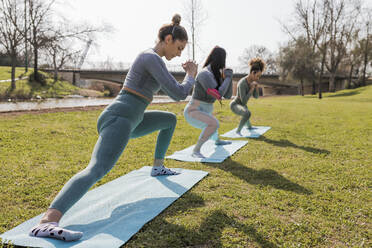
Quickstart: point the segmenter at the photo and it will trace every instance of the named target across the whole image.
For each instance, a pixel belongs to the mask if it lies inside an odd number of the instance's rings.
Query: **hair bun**
[[[181,20],[181,16],[179,14],[175,14],[172,19],[172,24],[175,25],[180,25]]]
[[[256,58],[252,58],[249,63],[250,67],[254,70],[264,71],[265,67],[266,67],[265,63],[261,58],[257,57]]]

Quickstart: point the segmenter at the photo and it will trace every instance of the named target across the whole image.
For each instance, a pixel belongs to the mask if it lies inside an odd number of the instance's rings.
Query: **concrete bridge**
[[[113,85],[114,84],[117,89],[120,89],[129,70],[67,70],[59,70],[59,76],[65,80],[69,81],[75,85],[79,82],[84,80],[101,81],[104,83]],[[275,95],[296,95],[300,94],[299,82],[292,81],[284,82],[280,80],[279,75],[273,74],[271,75],[263,74],[259,81],[260,96]],[[347,79],[344,77],[336,77],[335,88],[338,90],[344,89]],[[236,86],[239,80],[247,74],[235,73],[233,75],[233,95],[236,95]],[[329,84],[328,76],[324,76],[321,87],[323,92],[328,92]],[[177,81],[182,81],[185,76],[185,72],[170,72],[175,77]],[[312,84],[308,82],[304,84],[304,94],[311,94],[313,90]],[[45,69],[43,71],[52,72],[52,70]],[[316,92],[318,87],[316,85]]]
[[[74,84],[82,80],[87,80],[101,81],[111,82],[120,85],[122,85],[129,70],[70,70],[59,70],[59,76],[64,79]],[[292,83],[284,83],[279,81],[279,75],[263,75],[259,81],[260,95],[264,96],[269,95],[295,95],[299,94],[298,86]],[[233,96],[236,92],[236,86],[239,80],[247,74],[240,73],[234,73],[233,78]],[[185,76],[185,72],[170,72],[175,77],[177,81],[182,81]],[[52,72],[52,70],[44,69],[44,71],[48,72]]]

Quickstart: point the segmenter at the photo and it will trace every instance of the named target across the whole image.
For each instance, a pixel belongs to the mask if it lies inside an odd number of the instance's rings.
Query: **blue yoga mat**
[[[206,158],[195,158],[191,156],[193,149],[195,145],[193,145],[185,149],[180,151],[176,151],[175,153],[171,155],[166,157],[166,158],[189,162],[200,162],[219,163],[223,162],[227,158],[233,154],[242,147],[248,143],[248,141],[233,140],[231,144],[222,146],[217,146],[213,140],[209,140],[201,146],[201,152]]]
[[[238,135],[236,132],[237,128],[234,129],[220,136],[223,136],[221,137],[234,138],[257,138],[259,137],[270,129],[271,129],[271,127],[265,126],[253,126],[253,129],[249,129],[245,127],[241,130],[241,134],[243,135]]]
[[[177,199],[207,175],[209,173],[202,171],[179,169],[174,169],[182,173],[174,176],[168,176],[150,177],[151,166],[146,166],[134,171],[90,191],[67,212],[60,222],[60,226],[76,231],[80,231],[84,233],[82,239],[74,242],[66,242],[50,238],[38,238],[28,236],[29,230],[38,223],[42,215],[37,216],[23,223],[11,230],[0,235],[3,241],[10,241],[15,245],[33,247],[53,247],[96,248],[119,247],[124,244],[148,222],[158,215]]]

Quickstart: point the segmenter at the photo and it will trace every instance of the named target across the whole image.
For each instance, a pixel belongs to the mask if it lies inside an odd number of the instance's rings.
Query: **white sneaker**
[[[163,166],[154,166],[152,167],[151,176],[155,176],[170,175],[177,175],[181,173],[179,172],[177,172],[165,167],[164,168],[164,164]]]

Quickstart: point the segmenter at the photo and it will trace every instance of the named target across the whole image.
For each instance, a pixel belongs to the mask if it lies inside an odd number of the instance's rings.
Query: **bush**
[[[43,72],[39,72],[35,74],[35,72],[34,72],[29,75],[29,82],[35,82],[35,81],[39,83],[40,85],[45,86],[47,84],[47,80],[48,76],[47,74]]]

